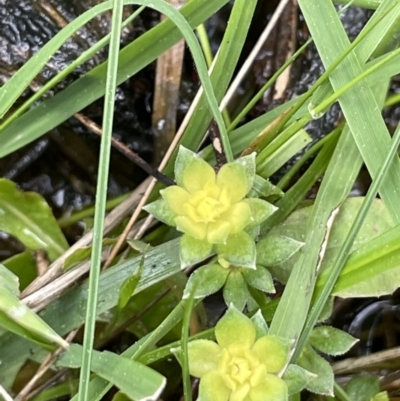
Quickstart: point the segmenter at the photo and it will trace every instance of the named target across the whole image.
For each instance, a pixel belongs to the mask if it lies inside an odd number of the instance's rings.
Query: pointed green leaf
[[[10,234],[17,238],[27,247],[32,250],[43,249],[47,251],[50,260],[53,261],[65,251],[68,247],[66,239],[58,226],[50,208],[45,201],[39,194],[31,192],[23,192],[19,191],[14,183],[6,179],[0,179],[0,230]]]
[[[290,364],[286,369],[284,374],[282,378],[288,386],[288,391],[289,395],[293,395],[299,393],[305,388],[310,381],[316,378],[316,375],[299,366],[295,364]]]
[[[225,190],[233,204],[240,201],[246,196],[249,191],[251,187],[248,177],[246,173],[247,171],[245,166],[239,163],[231,162],[233,163],[228,163],[222,166],[218,173],[216,183],[220,188]]]
[[[258,242],[257,247],[257,263],[262,264],[260,265],[271,267],[279,265],[287,260],[300,250],[304,243],[283,235],[274,235],[270,234]]]
[[[141,277],[144,263],[141,262],[138,269],[122,283],[119,292],[119,297],[117,307],[120,312],[128,303],[134,292]],[[144,260],[144,258],[141,259]]]
[[[203,298],[212,294],[220,290],[225,283],[228,275],[230,271],[218,264],[214,264],[212,265],[206,265],[201,267],[194,272],[190,277],[184,290],[183,299],[188,299],[191,295],[194,287],[195,289],[194,298]]]
[[[260,224],[264,221],[278,209],[277,207],[266,201],[262,200],[258,198],[250,198],[243,200],[250,206],[252,220],[251,225],[256,225]]]
[[[224,300],[227,305],[233,304],[239,311],[243,310],[250,296],[245,282],[241,272],[237,269],[234,269],[229,275],[223,290],[223,296]]]
[[[205,259],[211,255],[213,246],[208,242],[204,240],[200,240],[185,234],[181,237],[180,246],[180,257],[181,263],[183,268],[199,262]]]
[[[194,152],[180,145],[175,164],[175,179],[178,185],[191,192],[202,189],[207,182],[215,181],[215,173],[212,167]]]
[[[19,294],[19,282],[18,277],[14,274],[6,267],[2,264],[0,262],[0,290],[5,290],[16,296],[20,295]]]
[[[242,269],[242,273],[244,278],[248,285],[258,289],[267,293],[276,293],[272,277],[268,270],[262,266],[257,266],[255,270],[251,269],[245,269],[247,268]]]
[[[357,214],[364,199],[362,196],[346,199],[340,207],[340,211],[336,217],[329,236],[329,240],[323,261],[321,267],[321,271],[333,264],[338,252],[344,241]],[[365,220],[353,244],[352,252],[388,230],[394,226],[390,215],[386,207],[380,199],[375,199]],[[308,206],[294,212],[283,222],[272,229],[269,235],[282,235],[303,242],[309,216],[310,216],[313,206]],[[293,265],[297,258],[297,253],[293,257],[288,259],[277,268],[269,269],[281,282],[286,282]]]
[[[224,316],[220,319],[215,328],[215,335],[218,343],[223,349],[236,342],[241,342],[250,347],[254,344],[256,337],[256,330],[251,320],[232,304],[230,304],[228,309]]]
[[[100,351],[93,351],[91,370],[99,376],[107,380],[116,386],[132,400],[157,400],[166,384],[166,379],[156,371],[142,364],[135,361],[108,351],[98,352]],[[61,366],[73,368],[81,368],[82,347],[73,343],[60,359],[58,363]]]
[[[247,189],[247,193],[250,191],[253,186],[256,175],[256,153],[252,153],[252,154],[238,158],[232,163],[236,163],[241,165],[245,167],[245,172],[247,179],[248,185]]]
[[[261,310],[258,310],[251,318],[252,323],[253,323],[256,330],[256,340],[263,336],[267,335],[268,333],[268,326],[262,314]]]
[[[268,198],[269,201],[274,201],[283,196],[283,191],[279,188],[275,186],[267,180],[260,176],[256,174],[253,184],[253,187],[249,194],[249,197],[259,197]]]
[[[167,203],[164,199],[160,199],[153,202],[143,207],[143,209],[155,217],[160,221],[166,224],[174,227],[176,225],[174,220],[176,215],[170,208]]]
[[[244,232],[239,233],[234,235],[229,236],[227,240],[226,244],[217,244],[217,251],[219,258],[223,258],[231,264],[235,266],[239,266],[254,269],[256,268],[255,264],[256,258],[256,247],[254,241],[250,236],[250,235]]]
[[[306,389],[313,393],[331,396],[333,396],[334,377],[331,365],[322,357],[315,352],[310,346],[306,346],[302,351],[297,361],[297,364],[308,371],[316,375],[317,376],[306,385]]]
[[[365,375],[361,376],[352,377],[347,384],[345,389],[348,396],[352,401],[359,401],[372,400],[374,396],[380,392],[380,383],[378,378],[370,375]]]
[[[345,332],[336,328],[329,326],[319,326],[314,328],[310,336],[309,341],[311,345],[319,351],[329,355],[336,356],[341,355],[347,352],[353,345],[359,341],[359,340]]]
[[[65,348],[68,347],[68,343],[51,328],[35,313],[27,307],[11,292],[4,287],[0,287],[0,326],[4,327],[4,328],[28,339],[39,343],[47,347],[52,347],[56,344]]]

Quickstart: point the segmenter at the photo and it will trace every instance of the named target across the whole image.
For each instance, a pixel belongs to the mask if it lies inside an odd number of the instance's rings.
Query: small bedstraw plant
[[[206,340],[195,340],[188,343],[188,350],[189,370],[191,375],[200,378],[199,395],[199,400],[204,401],[283,401],[288,399],[288,389],[286,383],[278,375],[288,362],[290,346],[287,341],[271,335],[266,335],[247,317],[231,305],[226,313],[215,326],[215,335],[217,342]],[[175,349],[174,351],[179,358],[179,349]]]
[[[202,261],[216,251],[220,262],[256,269],[256,250],[254,237],[257,233],[257,226],[276,210],[274,206],[267,202],[258,198],[245,198],[252,188],[255,177],[255,153],[223,165],[217,175],[212,167],[197,155],[184,147],[180,147],[175,164],[175,179],[177,184],[160,191],[162,198],[146,206],[145,209],[161,221],[176,228],[183,233],[180,244],[180,256],[182,267]]]

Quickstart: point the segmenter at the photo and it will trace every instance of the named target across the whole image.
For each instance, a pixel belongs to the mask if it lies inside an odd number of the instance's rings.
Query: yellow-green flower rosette
[[[200,378],[199,395],[199,400],[204,401],[286,401],[288,397],[288,389],[286,383],[277,374],[285,367],[289,357],[289,345],[287,341],[271,335],[257,336],[257,331],[252,321],[235,308],[231,306],[216,326],[215,330],[216,342],[208,340],[194,340],[188,344],[189,371],[191,375]]]
[[[180,250],[182,266],[186,266],[201,261],[210,255],[214,248],[221,258],[233,264],[247,267],[255,268],[256,250],[253,238],[245,230],[258,225],[277,209],[274,206],[258,198],[245,198],[252,187],[255,175],[255,153],[226,164],[216,174],[213,168],[196,154],[185,148],[180,147],[175,166],[175,179],[177,184],[160,191],[163,198],[146,206],[146,210],[165,223],[175,227],[183,233]]]

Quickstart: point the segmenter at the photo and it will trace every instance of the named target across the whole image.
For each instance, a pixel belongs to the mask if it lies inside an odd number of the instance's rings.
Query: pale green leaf
[[[245,282],[242,274],[239,269],[234,269],[229,275],[223,289],[223,296],[224,300],[227,305],[233,304],[238,310],[243,310],[250,296]]]
[[[258,289],[267,293],[275,293],[275,289],[272,277],[268,270],[262,266],[257,266],[255,270],[246,268],[242,269],[242,273],[244,278],[248,285]]]
[[[321,267],[322,272],[328,266],[333,263],[349,231],[364,198],[362,197],[354,197],[346,200],[341,206],[338,214],[330,231],[329,240]],[[386,207],[380,199],[375,199],[367,216],[353,244],[352,251],[393,227],[393,221]],[[312,212],[313,205],[297,210],[293,213],[282,223],[271,230],[270,234],[281,235],[289,237],[304,243],[308,219]],[[272,273],[281,281],[286,282],[295,261],[297,260],[298,254],[296,254],[284,262],[277,268],[271,269]]]
[[[271,267],[279,265],[283,263],[290,258],[300,250],[304,243],[284,235],[279,235],[269,234],[264,238],[257,243],[257,263],[264,266]]]
[[[212,294],[218,291],[225,283],[228,275],[230,271],[218,264],[212,264],[203,266],[196,270],[190,277],[184,290],[183,299],[188,299],[191,295],[194,288],[195,291],[194,298],[203,298]]]
[[[64,252],[68,247],[66,240],[56,222],[51,210],[45,201],[39,194],[31,192],[22,192],[17,189],[14,183],[6,179],[0,179],[0,230],[10,234],[17,238],[27,247],[33,250],[40,249],[46,250],[50,260],[54,260]]]
[[[91,370],[99,376],[107,380],[116,386],[132,400],[140,400],[144,399],[151,400],[157,400],[166,384],[166,380],[162,375],[146,366],[135,361],[108,351],[98,352],[100,351],[93,351]],[[82,347],[74,343],[69,349],[61,358],[58,363],[61,366],[73,368],[81,368]]]
[[[283,196],[284,193],[281,189],[274,185],[269,181],[258,175],[256,175],[253,183],[253,187],[249,194],[249,197],[261,197],[268,198],[269,201],[275,200]]]
[[[17,276],[15,274],[2,264],[0,262],[0,289],[3,290],[3,289],[16,296],[20,295],[19,294],[19,280]]]
[[[314,350],[307,346],[303,348],[303,349],[299,357],[296,362],[300,366],[306,370],[316,375],[316,377],[306,384],[306,389],[313,393],[331,396],[333,396],[334,377],[331,365],[322,357],[315,352]]]
[[[250,206],[252,220],[251,225],[257,225],[261,223],[265,220],[277,210],[277,207],[266,201],[262,200],[258,198],[250,198],[243,200]]]
[[[309,343],[320,352],[330,355],[335,356],[341,355],[349,351],[352,346],[356,344],[359,340],[355,338],[347,333],[331,326],[318,326],[313,329],[309,338]]]
[[[310,372],[296,364],[289,364],[285,371],[284,376],[283,374],[282,378],[288,386],[288,391],[289,395],[293,395],[298,393],[305,388],[310,381],[317,377],[315,374]]]
[[[364,375],[362,376],[352,377],[345,387],[346,392],[349,398],[353,401],[362,401],[371,400],[374,396],[380,392],[380,383],[378,378],[370,375]]]
[[[260,339],[259,338],[268,334],[268,326],[262,314],[261,310],[258,310],[251,318],[252,323],[253,323],[256,330],[256,339]]]
[[[68,347],[68,343],[61,337],[36,314],[27,307],[11,292],[4,287],[0,287],[0,326],[28,339],[39,343],[47,347],[54,347],[56,344],[65,348]]]
[[[180,246],[180,256],[182,267],[183,268],[199,262],[205,259],[211,255],[212,250],[213,246],[208,241],[204,240],[200,240],[185,234],[181,237]]]
[[[237,159],[232,163],[238,164],[245,167],[245,173],[247,180],[247,193],[249,192],[253,185],[255,177],[255,171],[256,167],[255,160],[256,154],[254,153]]]
[[[400,285],[400,225],[399,225],[366,243],[351,254],[346,263],[333,290],[332,294],[345,298],[350,297],[357,297],[380,296],[393,293]],[[331,269],[327,268],[318,278],[316,292],[318,294],[329,275]]]
[[[175,220],[176,214],[173,212],[164,199],[159,199],[143,207],[144,210],[151,214],[159,220],[164,223],[171,226],[175,227]]]
[[[220,319],[215,328],[215,335],[218,343],[223,349],[234,343],[239,341],[245,343],[250,347],[254,344],[256,337],[256,330],[252,321],[233,305],[231,304],[224,316]]]
[[[255,264],[256,260],[256,247],[253,239],[246,232],[242,232],[237,234],[229,236],[227,240],[226,244],[217,244],[217,251],[219,258],[223,258],[231,264],[235,266],[239,266],[254,269],[256,268]]]

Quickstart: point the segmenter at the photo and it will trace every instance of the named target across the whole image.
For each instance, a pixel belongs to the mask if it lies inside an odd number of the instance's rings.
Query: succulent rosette
[[[217,342],[206,340],[194,340],[188,344],[189,371],[191,375],[200,378],[199,395],[199,400],[204,401],[283,401],[288,399],[288,389],[285,381],[277,375],[288,363],[290,346],[287,340],[284,340],[272,335],[266,335],[247,317],[232,306],[217,324],[215,328],[215,335]]]
[[[182,266],[187,266],[205,259],[215,250],[221,259],[233,264],[251,268],[255,268],[256,250],[253,237],[247,232],[259,224],[275,211],[276,207],[266,201],[256,198],[246,198],[252,187],[255,176],[255,153],[226,164],[216,174],[213,168],[196,154],[184,147],[180,147],[175,166],[175,179],[177,184],[160,191],[163,198],[147,205],[144,209],[166,224],[176,227],[178,231],[184,232],[180,245],[180,254]]]

